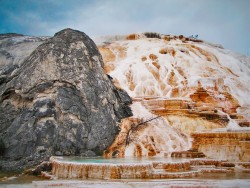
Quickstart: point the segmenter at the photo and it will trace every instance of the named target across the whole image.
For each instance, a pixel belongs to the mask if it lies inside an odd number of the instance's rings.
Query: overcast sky
[[[226,48],[245,54],[250,55],[250,0],[0,0],[0,33],[14,32],[28,35],[43,36],[52,36],[56,32],[65,28],[71,28],[83,31],[90,36],[121,34],[150,31],[165,34],[181,34],[188,36],[198,34],[199,38],[210,42],[222,44]]]

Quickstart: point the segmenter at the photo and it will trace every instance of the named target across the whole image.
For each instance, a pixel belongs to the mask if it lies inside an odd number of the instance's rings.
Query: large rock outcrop
[[[36,164],[52,155],[100,155],[113,141],[118,131],[117,123],[123,118],[133,115],[130,109],[127,105],[132,101],[125,91],[115,88],[110,77],[104,73],[102,58],[95,44],[87,35],[82,32],[69,29],[65,29],[57,33],[34,50],[30,56],[21,64],[20,68],[14,70],[0,76],[0,151],[1,156],[0,167],[4,170],[10,170]]]

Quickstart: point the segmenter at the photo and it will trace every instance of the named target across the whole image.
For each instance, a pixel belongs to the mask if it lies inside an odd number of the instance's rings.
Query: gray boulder
[[[33,51],[29,57],[14,71],[11,71],[0,74],[0,167],[3,170],[16,170],[35,165],[46,159],[52,155],[80,155],[84,156],[99,155],[112,143],[118,131],[117,123],[123,118],[133,115],[128,106],[132,101],[125,91],[117,89],[113,84],[109,77],[104,73],[103,66],[103,60],[95,44],[87,35],[82,32],[70,29],[65,29],[55,34],[52,38],[48,39]]]

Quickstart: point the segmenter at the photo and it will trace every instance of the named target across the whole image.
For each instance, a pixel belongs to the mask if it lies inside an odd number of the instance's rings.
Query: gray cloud
[[[250,17],[250,1],[246,0],[156,0],[96,0],[92,1],[84,0],[52,0],[38,1],[26,0],[26,2],[38,4],[34,9],[27,4],[22,6],[23,9],[17,13],[14,11],[7,12],[9,19],[13,21],[29,34],[36,35],[52,35],[59,30],[64,28],[69,27],[83,31],[89,35],[101,35],[124,34],[135,32],[153,31],[168,34],[182,34],[188,36],[194,34],[199,34],[200,38],[211,42],[220,43],[227,48],[244,53],[250,53],[250,39],[248,35],[250,32],[250,25],[248,20]]]

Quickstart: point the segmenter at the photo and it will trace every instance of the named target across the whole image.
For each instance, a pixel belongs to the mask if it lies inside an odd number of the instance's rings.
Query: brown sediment
[[[150,54],[149,57],[152,61],[154,61],[158,59],[158,57],[154,54]]]

